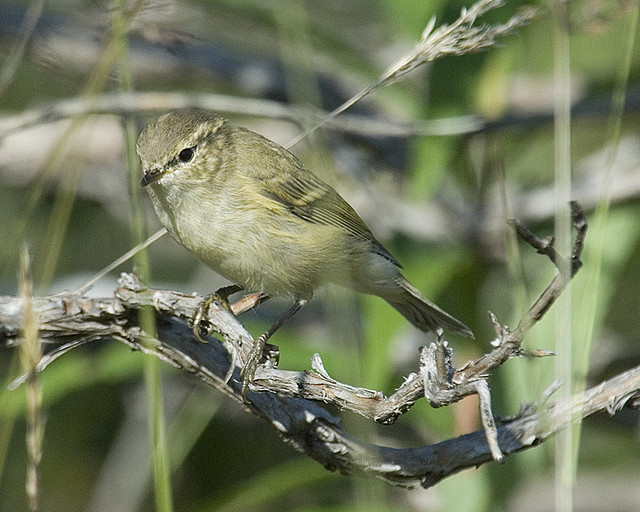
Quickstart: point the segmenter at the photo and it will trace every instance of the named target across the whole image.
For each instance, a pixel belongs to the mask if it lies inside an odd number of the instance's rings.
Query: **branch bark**
[[[496,427],[491,413],[487,380],[492,371],[512,357],[522,355],[520,344],[525,333],[550,307],[580,266],[579,259],[586,231],[586,223],[579,207],[573,204],[574,221],[577,231],[572,270],[567,276],[560,271],[512,332],[492,317],[497,334],[492,352],[458,369],[451,367],[451,352],[441,334],[436,342],[422,349],[419,372],[411,374],[393,395],[386,397],[380,392],[339,383],[328,375],[319,356],[314,356],[311,371],[295,372],[278,369],[273,361],[257,368],[255,383],[247,394],[247,402],[242,402],[238,360],[244,361],[254,341],[234,315],[217,302],[211,304],[207,320],[224,341],[204,344],[194,342],[190,321],[202,300],[200,296],[143,288],[131,274],[123,274],[113,298],[95,299],[72,293],[33,298],[33,307],[40,319],[40,333],[46,352],[39,365],[40,372],[53,360],[75,347],[101,339],[116,339],[136,350],[151,354],[215,387],[272,425],[286,442],[331,469],[347,474],[360,473],[375,476],[395,485],[427,487],[458,471],[481,464],[538,444],[559,430],[567,427],[572,418],[582,418],[601,410],[613,413],[630,401],[633,406],[640,406],[640,366],[628,371],[568,400],[525,407],[519,415]],[[480,394],[485,429],[436,444],[413,449],[396,449],[369,444],[351,436],[340,426],[340,420],[315,402],[331,403],[382,423],[391,423],[423,396],[435,407],[447,405],[473,393]],[[22,342],[22,321],[19,297],[0,297],[0,347],[14,347]],[[137,324],[138,310],[153,306],[157,313],[158,338],[150,338]],[[549,247],[549,243],[528,232],[526,240],[557,263],[560,258]]]

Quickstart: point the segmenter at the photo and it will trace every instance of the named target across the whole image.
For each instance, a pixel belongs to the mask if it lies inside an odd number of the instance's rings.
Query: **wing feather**
[[[346,231],[350,236],[371,242],[373,250],[391,261],[397,266],[402,267],[399,263],[378,241],[365,223],[350,205],[331,187],[311,174],[306,172],[304,176],[298,176],[285,180],[272,179],[262,183],[263,187],[263,195],[276,201],[286,208],[293,214],[307,222],[337,227]]]

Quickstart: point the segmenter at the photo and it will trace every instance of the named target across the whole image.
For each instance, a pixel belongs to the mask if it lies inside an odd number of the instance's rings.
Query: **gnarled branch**
[[[522,355],[520,343],[524,334],[548,310],[577,270],[586,231],[586,222],[578,204],[572,206],[577,235],[571,260],[575,262],[569,276],[560,271],[512,332],[493,318],[496,334],[493,351],[457,370],[450,365],[450,350],[440,334],[437,342],[422,350],[418,372],[411,374],[393,395],[386,397],[380,392],[342,384],[329,376],[318,355],[314,356],[311,371],[295,372],[278,369],[272,364],[259,367],[245,405],[250,411],[272,424],[286,442],[332,469],[346,474],[365,473],[402,486],[430,486],[452,473],[490,461],[537,444],[568,425],[569,418],[584,417],[601,410],[614,412],[631,400],[633,405],[640,403],[640,366],[567,400],[527,407],[517,416],[496,427],[491,414],[486,380],[492,371],[510,358]],[[40,317],[40,335],[47,351],[39,366],[41,370],[54,359],[72,348],[101,339],[115,339],[191,373],[242,404],[239,368],[234,368],[231,380],[225,378],[234,359],[226,347],[232,347],[243,361],[254,340],[233,314],[214,301],[207,320],[225,342],[195,343],[189,322],[203,297],[141,287],[133,275],[124,274],[113,298],[93,299],[70,293],[32,299],[33,307]],[[368,444],[345,433],[338,418],[318,405],[316,401],[331,403],[382,423],[391,423],[425,395],[433,406],[447,405],[476,392],[485,403],[482,412],[485,429],[432,445],[413,449],[395,449]],[[0,301],[0,346],[14,347],[21,342],[20,298],[2,297]],[[157,313],[158,338],[151,338],[139,328],[137,319],[139,308],[154,307]],[[547,255],[553,254],[548,243],[527,232],[525,239],[537,249],[544,247]],[[567,416],[567,410],[580,413],[574,416]],[[515,223],[521,235],[524,228]],[[559,255],[550,258],[558,263]]]

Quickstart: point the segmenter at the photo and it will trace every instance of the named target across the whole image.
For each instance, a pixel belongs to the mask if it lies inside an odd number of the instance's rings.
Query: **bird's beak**
[[[157,168],[152,168],[144,172],[143,176],[140,183],[142,187],[144,187],[160,179],[165,173],[161,169]]]

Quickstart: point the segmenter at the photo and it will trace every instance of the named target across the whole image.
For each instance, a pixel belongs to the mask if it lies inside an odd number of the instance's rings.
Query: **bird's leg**
[[[220,288],[214,293],[206,295],[195,310],[192,320],[192,326],[194,337],[200,342],[207,343],[204,337],[208,336],[210,327],[208,320],[209,309],[212,303],[218,301],[228,312],[233,312],[228,300],[229,296],[242,290],[242,286],[234,284]]]
[[[256,307],[264,302],[270,298],[268,295],[260,293],[253,293],[243,297],[231,305],[232,312],[236,317]]]
[[[306,305],[307,300],[303,299],[297,299],[289,308],[271,327],[256,339],[241,372],[242,382],[242,395],[246,402],[245,396],[248,389],[249,383],[253,380],[256,368],[262,360],[267,342],[274,333],[281,327],[296,313]]]

